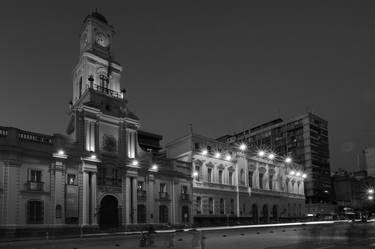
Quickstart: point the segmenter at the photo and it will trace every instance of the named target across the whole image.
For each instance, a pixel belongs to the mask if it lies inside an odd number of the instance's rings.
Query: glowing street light
[[[367,193],[368,191],[368,194],[374,194],[374,189],[368,189]]]
[[[58,153],[58,155],[62,156],[66,154],[65,153],[63,150],[59,150]]]
[[[292,162],[292,158],[291,157],[287,157],[285,160],[285,163],[289,163],[288,164]]]
[[[193,172],[193,177],[198,177],[199,173],[196,171]]]
[[[368,200],[371,200],[369,201],[373,200],[373,196],[371,194],[369,197],[368,195]]]
[[[96,155],[94,153],[92,154],[91,154],[90,158],[95,160],[96,159],[97,159]]]
[[[138,166],[139,162],[137,160],[133,160],[132,163],[133,166]]]
[[[258,152],[258,156],[260,157],[264,157],[265,155],[265,151],[261,150],[259,151]]]
[[[220,158],[221,156],[222,155],[218,152],[215,153],[215,158]]]
[[[241,151],[245,151],[247,149],[247,145],[243,143],[239,146],[239,148]]]
[[[303,173],[305,174],[302,174],[302,178],[305,178],[303,179],[307,178],[307,174]]]
[[[275,158],[275,154],[271,153],[268,155],[268,159],[273,160]]]
[[[205,156],[206,154],[207,156],[208,152],[205,148],[203,151],[202,149],[201,155]]]
[[[291,170],[289,174],[293,176],[293,174],[294,176],[296,172],[292,170],[292,172]]]
[[[298,172],[296,174],[297,177],[301,176],[301,174],[302,173]]]
[[[225,159],[228,161],[232,160],[231,159],[231,156],[230,155],[226,155]]]

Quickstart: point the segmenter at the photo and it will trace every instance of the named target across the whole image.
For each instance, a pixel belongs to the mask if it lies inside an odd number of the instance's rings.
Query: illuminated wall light
[[[296,174],[297,177],[301,176],[301,174],[302,173],[298,172]]]
[[[231,159],[231,156],[230,155],[226,155],[225,159],[228,161],[232,160]]]
[[[92,159],[96,159],[97,158],[95,154],[91,154],[90,158]]]
[[[262,151],[258,151],[258,156],[260,157],[264,157],[265,155],[265,151],[261,150]]]
[[[295,175],[295,171],[292,170],[289,174],[291,175]]]
[[[207,155],[208,153],[209,152],[205,149],[206,150],[202,150],[201,155]]]
[[[289,163],[288,164],[292,162],[292,158],[291,157],[287,157],[285,160],[285,163]]]
[[[268,155],[268,159],[273,160],[275,158],[275,154],[271,153]]]
[[[222,155],[218,152],[215,153],[215,158],[220,158],[221,156]]]
[[[302,176],[303,178],[307,178],[307,174],[303,173],[305,174],[302,174]]]
[[[132,163],[133,166],[136,166],[140,163],[136,160],[133,160]]]
[[[155,171],[158,170],[158,165],[154,164],[153,164],[151,168],[151,169]]]
[[[239,148],[241,151],[245,151],[247,149],[247,145],[243,143],[239,146]]]
[[[373,196],[368,196],[368,200],[373,200]]]
[[[193,177],[198,177],[198,175],[199,175],[197,171],[194,171],[193,173]]]
[[[374,189],[369,189],[368,192],[368,194],[373,194],[374,193]]]
[[[58,153],[58,155],[63,156],[61,155],[65,155],[65,152],[63,150],[59,150]]]

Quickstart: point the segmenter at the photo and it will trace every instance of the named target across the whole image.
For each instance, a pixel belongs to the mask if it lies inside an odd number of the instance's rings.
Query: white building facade
[[[250,224],[265,223],[295,220],[304,217],[305,201],[303,180],[305,175],[302,171],[302,166],[291,162],[287,164],[279,159],[270,160],[266,156],[262,157],[256,156],[253,152],[243,151],[231,145],[193,133],[167,144],[167,157],[192,163],[192,169],[194,177],[193,184],[193,210],[195,223],[206,225],[214,223],[239,223]]]

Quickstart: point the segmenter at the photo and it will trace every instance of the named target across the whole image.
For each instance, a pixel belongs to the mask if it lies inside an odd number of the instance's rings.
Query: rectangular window
[[[234,212],[234,199],[231,199],[230,204],[231,202],[230,207],[230,211],[233,216]]]
[[[208,182],[212,182],[212,169],[210,168],[208,168],[207,173],[207,180]]]
[[[229,172],[229,185],[233,185],[233,172]]]
[[[224,199],[220,199],[220,214],[224,214],[225,212],[225,204]]]
[[[187,194],[188,193],[188,189],[186,185],[182,185],[181,188],[181,193],[183,194]]]
[[[43,222],[43,215],[44,217],[43,210],[43,202],[38,200],[29,200],[27,204],[27,223],[30,224],[42,224]]]
[[[223,182],[223,171],[221,170],[219,170],[219,183],[222,184]]]
[[[213,214],[214,210],[214,206],[213,199],[211,198],[209,198],[209,214]]]
[[[31,170],[30,172],[30,176],[29,181],[34,182],[41,182],[42,171],[40,170]]]
[[[249,171],[248,175],[248,179],[249,187],[253,187],[253,172]]]
[[[160,193],[166,193],[167,191],[166,184],[164,183],[160,183]]]
[[[136,139],[136,135],[135,131],[131,130],[127,130],[127,142],[128,158],[135,158],[135,149]]]
[[[263,173],[259,173],[259,188],[262,189],[263,189],[263,178],[264,174]]]
[[[199,195],[196,199],[197,205],[197,214],[201,214],[202,206],[202,201],[200,196]]]
[[[273,188],[273,175],[269,175],[269,189],[272,190]]]
[[[67,179],[67,184],[70,185],[76,185],[76,175],[72,174],[68,174]]]
[[[137,190],[139,191],[143,191],[144,189],[144,182],[142,181],[138,181],[137,184]]]
[[[201,167],[199,166],[195,166],[195,171],[197,172],[197,176],[195,177],[196,181],[200,181],[201,177]]]

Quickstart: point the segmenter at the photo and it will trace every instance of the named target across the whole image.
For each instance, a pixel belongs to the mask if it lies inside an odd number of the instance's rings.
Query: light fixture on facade
[[[245,151],[247,149],[247,145],[243,143],[241,144],[240,144],[239,148],[241,151]]]
[[[198,175],[199,175],[197,171],[194,171],[193,173],[193,177],[198,177]]]
[[[295,171],[292,170],[292,172],[291,170],[289,174],[293,176],[294,174],[295,176]]]
[[[215,153],[215,158],[220,158],[221,156],[222,155],[218,152]]]
[[[203,151],[202,149],[201,155],[205,155],[204,156],[208,154],[208,152],[205,148]]]
[[[301,176],[301,174],[302,173],[298,172],[296,174],[297,177]]]
[[[303,175],[302,173],[302,178],[305,178],[303,179],[307,178],[307,174],[305,172]]]
[[[292,158],[290,157],[286,157],[285,159],[285,163],[289,163],[288,164],[292,162]]]
[[[65,153],[63,150],[59,150],[58,153],[58,155],[62,156],[66,154]]]
[[[275,154],[271,153],[268,155],[268,159],[273,160],[275,158]]]
[[[265,151],[261,150],[259,151],[257,152],[259,153],[257,153],[259,157],[264,157],[265,155]]]
[[[373,194],[374,193],[374,189],[368,189],[367,193],[368,191],[368,194]]]
[[[231,156],[230,155],[226,155],[225,159],[228,161],[232,160],[231,159]]]
[[[157,164],[153,164],[151,168],[152,170],[157,171],[158,169],[158,165]]]
[[[133,160],[132,163],[133,166],[138,166],[139,162],[137,160]]]
[[[373,196],[371,194],[369,197],[368,195],[368,200],[371,200],[369,201],[373,200]]]
[[[91,154],[90,158],[94,160],[98,158],[96,156],[93,152],[93,154]]]

